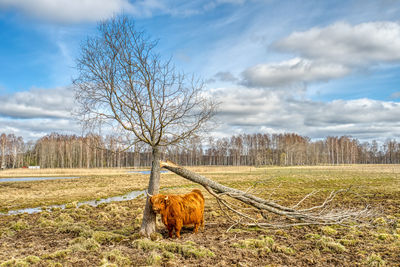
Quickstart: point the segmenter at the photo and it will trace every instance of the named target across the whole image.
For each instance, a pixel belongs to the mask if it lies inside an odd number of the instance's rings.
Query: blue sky
[[[79,55],[80,43],[96,32],[96,23],[115,14],[125,13],[135,19],[137,26],[159,41],[158,51],[167,58],[171,56],[178,69],[197,75],[207,81],[207,91],[222,103],[217,118],[221,124],[212,132],[216,136],[229,136],[233,134],[261,132],[273,133],[294,132],[314,138],[321,138],[331,135],[348,135],[364,140],[400,139],[400,2],[395,0],[304,1],[242,0],[189,1],[145,0],[140,1],[120,0],[52,0],[0,0],[0,132],[13,133],[28,140],[35,139],[52,132],[81,134],[80,126],[71,117],[70,113],[74,105],[73,96],[70,87],[72,79],[75,75],[75,58]]]

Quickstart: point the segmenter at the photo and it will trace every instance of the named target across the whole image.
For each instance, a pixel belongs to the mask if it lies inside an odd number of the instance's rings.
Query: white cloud
[[[213,77],[213,79],[216,79],[225,82],[236,82],[237,80],[237,79],[231,72],[227,71],[223,72],[220,72],[216,73]]]
[[[42,118],[34,119],[16,119],[4,118],[0,117],[0,133],[4,133],[8,134],[12,133],[18,136],[22,136],[25,141],[35,140],[45,135],[50,133],[55,132],[62,134],[80,134],[80,127],[75,121],[68,119],[40,119]]]
[[[330,64],[299,58],[295,58],[290,60],[277,63],[271,63],[261,64],[248,68],[243,73],[244,83],[249,86],[272,87],[277,87],[301,82],[324,81],[344,76],[351,71],[345,66],[338,64],[330,63]]]
[[[367,66],[373,64],[396,62],[400,62],[400,24],[393,22],[371,22],[352,25],[343,22],[339,22],[323,28],[315,27],[303,32],[294,32],[287,37],[274,43],[272,47],[282,52],[289,52],[311,60],[316,60],[352,66]]]
[[[46,20],[65,23],[76,23],[88,21],[96,21],[107,18],[124,10],[132,10],[134,7],[130,4],[128,0],[52,0],[0,0],[0,7],[9,8],[14,8],[20,10],[26,14],[42,20]]]
[[[73,107],[73,92],[67,88],[45,89],[40,89],[34,88],[28,91],[17,92],[13,94],[2,96],[0,100],[0,116],[12,118],[70,118],[71,114],[70,113]]]
[[[8,95],[3,95],[0,99],[0,133],[13,133],[18,136],[22,136],[26,140],[34,140],[44,135],[54,132],[65,134],[81,134],[81,126],[72,118],[71,113],[74,106],[73,92],[68,88],[42,89],[34,88],[27,91],[18,92]]]
[[[363,70],[384,64],[400,64],[400,24],[393,22],[371,22],[352,25],[343,22],[339,22],[323,28],[315,27],[303,32],[295,32],[284,38],[275,42],[270,46],[276,51],[294,54],[296,57],[289,60],[273,63],[268,62],[250,67],[242,72],[243,83],[249,86],[270,87],[279,87],[302,83],[327,81],[345,76],[359,70]]]
[[[241,5],[247,0],[218,0],[205,4],[202,2],[155,0],[138,0],[134,1],[124,0],[0,0],[0,8],[6,8],[17,9],[27,15],[43,20],[60,23],[71,23],[94,22],[111,17],[113,15],[123,12],[138,17],[149,17],[160,14],[166,14],[176,16],[188,16],[200,14],[224,4]]]
[[[387,138],[400,138],[400,103],[389,101],[381,101],[364,98],[352,100],[335,100],[327,102],[321,102],[295,99],[287,95],[283,90],[267,91],[260,89],[251,89],[243,87],[221,88],[213,90],[214,98],[222,102],[217,117],[222,126],[215,130],[217,136],[229,136],[236,133],[254,133],[259,132],[274,133],[295,132],[313,138],[321,138],[331,135],[350,135],[361,140],[370,140],[379,138],[382,142]]]

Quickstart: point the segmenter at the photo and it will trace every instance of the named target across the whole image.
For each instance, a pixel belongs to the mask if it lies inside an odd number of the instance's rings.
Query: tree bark
[[[160,169],[160,152],[158,147],[153,147],[152,152],[152,165],[149,182],[148,189],[149,194],[154,195],[159,193]],[[149,237],[152,233],[156,231],[156,214],[152,211],[148,196],[147,196],[145,208],[143,214],[143,219],[140,232],[141,235]]]

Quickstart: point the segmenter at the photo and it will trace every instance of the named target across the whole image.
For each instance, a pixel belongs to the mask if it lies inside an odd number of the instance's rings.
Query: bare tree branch
[[[363,209],[351,209],[343,210],[327,209],[328,204],[332,202],[337,195],[343,192],[348,192],[349,189],[334,190],[327,196],[321,204],[305,209],[298,209],[301,203],[317,192],[311,192],[292,207],[286,207],[264,199],[255,196],[248,193],[249,189],[245,191],[242,191],[222,185],[203,176],[181,167],[170,161],[161,161],[160,166],[169,170],[191,181],[201,185],[212,195],[217,199],[219,205],[223,205],[229,211],[239,216],[238,220],[228,215],[230,220],[236,225],[240,224],[243,225],[265,227],[284,227],[300,225],[312,225],[316,224],[321,225],[339,224],[344,225],[348,222],[357,221],[372,216],[374,213],[368,206]],[[278,224],[263,222],[255,218],[251,215],[244,213],[237,208],[233,208],[231,204],[221,196],[228,196],[256,209],[263,219],[268,219],[265,213],[281,216],[289,221],[288,223]],[[246,220],[249,222],[242,222]]]
[[[295,209],[296,208],[308,198],[314,195],[320,191],[321,190],[313,190],[312,192],[308,194],[296,204],[293,207],[292,205],[292,209]]]

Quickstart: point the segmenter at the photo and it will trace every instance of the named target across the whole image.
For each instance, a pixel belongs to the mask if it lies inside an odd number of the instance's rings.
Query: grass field
[[[309,266],[400,266],[400,165],[348,165],[342,166],[260,167],[192,167],[191,169],[228,186],[244,190],[258,181],[255,191],[261,197],[272,199],[281,204],[290,206],[315,189],[321,190],[320,194],[309,199],[304,205],[309,206],[318,203],[332,190],[351,187],[351,193],[334,201],[336,207],[359,207],[368,203],[378,215],[365,224],[348,227],[340,226],[308,226],[283,229],[270,229],[234,227],[227,231],[231,224],[219,209],[215,199],[202,188],[172,173],[161,174],[161,186],[164,193],[184,193],[194,188],[201,188],[206,198],[205,218],[206,224],[204,232],[193,235],[190,228],[184,229],[180,240],[168,239],[165,227],[159,222],[158,233],[150,239],[143,239],[138,235],[144,203],[143,198],[91,207],[87,205],[76,207],[76,201],[90,200],[123,194],[130,191],[147,188],[148,175],[126,173],[131,169],[78,169],[12,170],[0,171],[0,177],[47,176],[80,176],[80,179],[28,182],[0,183],[0,211],[68,203],[66,210],[56,209],[35,214],[24,214],[9,216],[0,216],[0,266],[141,266],[146,265],[185,266]]]

